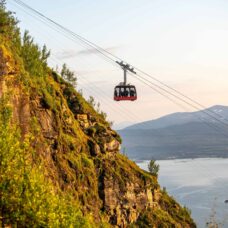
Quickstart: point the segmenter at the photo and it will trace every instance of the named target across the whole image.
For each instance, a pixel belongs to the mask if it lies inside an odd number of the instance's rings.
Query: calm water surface
[[[161,160],[156,162],[160,165],[159,178],[159,182],[162,187],[166,187],[166,190],[180,203],[188,207],[192,211],[192,216],[196,222],[198,227],[206,227],[205,225],[209,220],[211,215],[215,213],[216,220],[220,225],[220,227],[228,227],[228,202],[226,205],[223,201],[228,200],[228,159],[222,159],[214,158],[212,159],[201,159]],[[140,167],[146,170],[148,165],[149,161],[136,162]]]

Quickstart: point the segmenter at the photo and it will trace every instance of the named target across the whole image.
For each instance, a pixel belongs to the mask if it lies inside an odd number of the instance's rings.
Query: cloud
[[[60,52],[56,53],[56,56],[59,58],[63,59],[67,59],[72,58],[78,55],[78,52],[74,50],[67,50]]]
[[[97,53],[97,50],[93,48],[87,48],[89,49],[85,49],[78,52],[79,55],[89,55],[90,54]],[[117,46],[113,46],[109,47],[103,49],[106,51],[109,52],[113,53],[112,52],[120,47]]]
[[[80,55],[88,55],[98,53],[96,49],[92,48],[86,48],[88,49],[84,49],[80,51],[76,51],[72,49],[66,50],[65,50],[61,52],[56,53],[56,56],[59,58],[64,59],[68,59],[73,58]],[[120,47],[117,46],[113,46],[105,48],[104,49],[105,51],[109,52],[113,53],[112,52]]]

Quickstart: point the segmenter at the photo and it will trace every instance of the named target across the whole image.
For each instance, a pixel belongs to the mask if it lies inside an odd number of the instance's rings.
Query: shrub
[[[91,128],[90,126],[87,130],[89,136],[94,137],[96,133],[97,130],[96,129],[93,125]]]
[[[159,171],[159,165],[158,163],[157,165],[155,160],[151,160],[148,165],[148,169],[150,173],[154,176],[157,176]]]
[[[77,83],[77,77],[76,77],[74,72],[70,71],[67,67],[66,64],[63,64],[62,69],[60,73],[63,79],[70,83],[73,87],[76,87]]]
[[[50,55],[50,53],[47,49],[45,44],[41,50],[38,45],[34,43],[34,42],[33,38],[29,35],[28,31],[25,31],[22,41],[21,56],[23,58],[24,64],[26,71],[30,73],[30,76],[37,77],[43,77],[47,75],[47,60]]]
[[[80,211],[77,201],[68,194],[67,196],[63,195],[61,191],[56,188],[49,179],[47,179],[43,173],[43,165],[40,163],[34,163],[32,158],[33,150],[31,146],[29,137],[25,137],[24,141],[22,141],[19,129],[11,124],[11,108],[1,98],[0,103],[0,197],[0,227],[67,227],[91,227],[91,222],[89,218],[84,217]]]
[[[6,1],[4,0],[0,0],[0,36],[1,34],[0,40],[9,42],[17,53],[21,47],[21,43],[20,34],[19,28],[17,27],[18,21],[13,17],[12,12],[8,11],[6,11],[5,5]]]
[[[53,103],[53,99],[51,95],[46,91],[44,89],[43,93],[43,97],[41,99],[41,103],[43,107],[43,108],[48,109],[53,109],[54,104]]]

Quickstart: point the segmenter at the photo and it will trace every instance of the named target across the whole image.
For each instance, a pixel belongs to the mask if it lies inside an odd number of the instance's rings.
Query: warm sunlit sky
[[[54,20],[68,28],[150,74],[167,84],[196,100],[207,107],[217,104],[228,105],[228,1],[224,0],[95,0],[67,0],[63,1],[49,0],[24,0],[24,2]],[[26,13],[11,0],[7,0],[7,8],[15,12],[19,20],[22,30],[27,29],[39,44],[46,44],[51,49],[52,55],[50,62],[51,66],[62,65],[65,61],[71,69],[75,71],[78,77],[78,88],[82,88],[85,96],[92,95],[100,102],[103,110],[108,113],[109,119],[116,123],[129,122],[133,123],[156,118],[172,112],[185,111],[136,79],[129,76],[128,80],[137,86],[138,98],[137,102],[121,102],[117,103],[113,101],[113,87],[122,80],[122,71],[97,55],[90,52],[84,47],[40,22]],[[189,111],[195,110],[189,107]]]

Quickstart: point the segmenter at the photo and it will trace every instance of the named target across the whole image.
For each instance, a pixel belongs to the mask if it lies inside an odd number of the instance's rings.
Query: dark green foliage
[[[18,21],[13,17],[13,13],[5,10],[5,2],[4,0],[0,0],[0,46],[5,43],[6,44],[11,48],[14,53],[15,57],[19,55],[20,55],[21,46],[21,42],[20,31],[18,27],[17,26]]]
[[[43,97],[41,99],[41,103],[43,107],[43,108],[48,109],[54,108],[53,107],[53,99],[51,95],[46,91],[44,89],[43,93]]]
[[[107,113],[103,112],[105,111],[100,111],[101,116],[105,119],[107,118]]]
[[[94,97],[92,96],[90,96],[88,100],[88,102],[94,109],[96,107],[96,103]]]
[[[47,67],[47,59],[48,59],[50,55],[50,51],[48,50],[47,49],[46,45],[44,45],[41,51],[41,60],[40,58],[41,61],[44,65],[45,66]]]
[[[96,131],[97,136],[98,135],[103,135],[101,134],[106,132],[106,127],[104,125],[97,123],[96,123],[94,127],[95,127]]]
[[[92,126],[93,127],[89,127],[87,130],[89,136],[94,137],[95,137],[96,132],[96,130],[97,132],[96,127]]]
[[[70,71],[67,67],[66,64],[63,64],[62,69],[60,75],[61,73],[62,78],[68,82],[74,87],[76,87],[77,83],[77,78],[74,73],[75,72]]]
[[[47,75],[47,59],[50,55],[50,53],[47,49],[45,45],[43,47],[41,51],[39,47],[36,43],[35,45],[33,38],[29,35],[28,31],[25,31],[22,41],[21,56],[22,57],[24,62],[25,70],[30,73],[31,77],[32,76],[42,77]]]
[[[155,176],[157,176],[159,171],[159,164],[156,164],[156,161],[152,160],[151,160],[148,165],[148,169],[151,174]]]
[[[0,33],[7,33],[7,31],[10,31],[8,30],[15,26],[17,22],[14,20],[13,19],[11,16],[12,13],[10,12],[6,12],[5,9],[5,1],[1,1],[0,4]]]
[[[116,134],[115,137],[120,144],[122,144],[122,139],[120,135],[118,134]]]
[[[58,73],[56,73],[56,72],[52,70],[52,73],[51,71],[52,76],[56,82],[61,83],[59,84],[64,84],[64,82],[63,78],[58,75]]]

